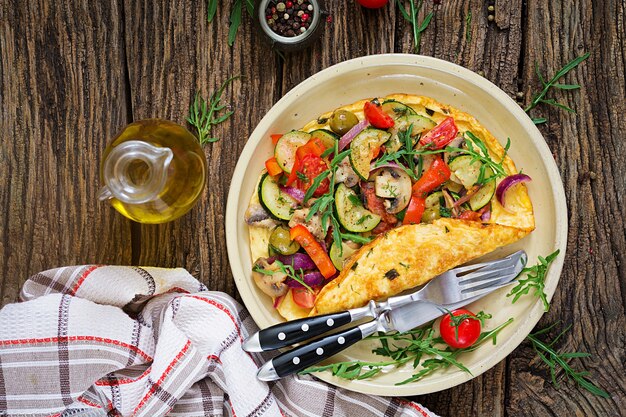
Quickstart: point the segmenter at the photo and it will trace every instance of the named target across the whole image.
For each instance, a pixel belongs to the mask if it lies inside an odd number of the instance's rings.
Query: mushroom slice
[[[378,173],[375,179],[376,195],[385,199],[385,208],[388,213],[395,214],[401,211],[409,204],[411,196],[411,189],[412,185],[411,180],[407,173],[398,168],[383,168]]]
[[[267,258],[259,258],[255,263],[252,269],[253,271],[253,278],[256,284],[262,292],[274,298],[282,296],[286,294],[289,288],[285,282],[287,275],[279,269],[275,263],[270,265]]]

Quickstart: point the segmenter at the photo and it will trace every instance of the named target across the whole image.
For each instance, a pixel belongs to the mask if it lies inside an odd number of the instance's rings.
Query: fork
[[[336,313],[299,319],[278,324],[257,332],[244,341],[243,350],[250,352],[257,352],[273,350],[288,346],[314,337],[367,317],[374,318],[386,311],[414,301],[426,300],[432,303],[440,305],[454,304],[493,291],[495,287],[508,285],[521,271],[526,264],[527,256],[524,251],[518,251],[506,257],[493,261],[458,267],[440,274],[420,289],[410,294],[391,297],[383,302],[370,301],[366,306]]]

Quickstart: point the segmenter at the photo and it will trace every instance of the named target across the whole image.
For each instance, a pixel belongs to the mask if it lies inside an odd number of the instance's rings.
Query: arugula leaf
[[[545,283],[545,278],[549,267],[553,260],[557,257],[561,250],[557,250],[545,258],[538,256],[539,263],[531,267],[524,268],[519,275],[526,274],[526,278],[522,278],[518,279],[518,284],[507,295],[507,297],[514,296],[512,303],[514,303],[523,295],[528,294],[532,288],[534,291],[534,295],[538,297],[542,300],[545,312],[549,311],[550,306],[547,300],[547,296],[544,291]]]
[[[419,54],[421,46],[421,34],[426,30],[434,15],[433,12],[429,12],[421,23],[418,20],[418,15],[423,6],[423,0],[418,0],[416,7],[414,0],[409,0],[409,12],[405,8],[405,2],[402,0],[396,0],[397,6],[405,20],[406,20],[411,24],[412,28],[414,47],[414,53]]]
[[[230,21],[228,38],[228,42],[229,46],[233,46],[235,41],[236,35],[240,25],[241,25],[242,13],[242,0],[235,0],[233,4],[230,17]]]

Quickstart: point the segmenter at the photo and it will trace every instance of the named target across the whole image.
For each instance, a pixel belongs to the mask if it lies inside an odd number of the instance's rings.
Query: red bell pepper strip
[[[290,236],[291,240],[294,240],[300,244],[311,258],[322,274],[327,279],[333,276],[337,272],[335,267],[327,254],[307,228],[303,225],[299,224],[290,229]]]
[[[272,134],[271,137],[272,142],[275,146],[276,145],[278,141],[283,135],[279,134]]]
[[[394,121],[392,117],[385,113],[382,109],[381,105],[377,102],[371,101],[367,101],[364,106],[364,113],[365,117],[369,122],[373,126],[380,129],[386,129],[394,126]]]
[[[265,162],[265,166],[270,176],[275,176],[281,174],[283,171],[279,164],[278,163],[275,157],[271,157]]]
[[[294,163],[286,184],[288,186],[292,185],[297,178],[297,173],[302,167],[302,159],[307,155],[312,154],[316,156],[320,157],[326,149],[327,149],[319,138],[314,137],[305,144],[299,147],[296,152]]]
[[[430,144],[429,149],[437,150],[438,149],[442,149],[452,141],[456,136],[458,132],[458,128],[455,123],[453,117],[448,117],[421,137],[419,143],[424,146]]]
[[[425,199],[428,193],[440,186],[451,177],[451,172],[448,166],[440,157],[434,160],[431,166],[413,186],[411,199],[403,220],[403,224],[421,223],[421,218],[425,209]]]
[[[473,221],[477,221],[481,219],[481,214],[477,212],[469,210],[465,210],[460,214],[458,218],[461,219]]]

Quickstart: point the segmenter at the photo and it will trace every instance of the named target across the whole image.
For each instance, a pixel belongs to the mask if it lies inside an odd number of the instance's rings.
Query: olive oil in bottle
[[[130,124],[108,145],[104,153],[101,165],[101,178],[104,184],[99,194],[100,201],[108,200],[117,211],[134,221],[152,224],[163,223],[176,219],[190,210],[201,194],[206,181],[206,159],[198,140],[185,128],[172,122],[156,119],[147,119]]]

